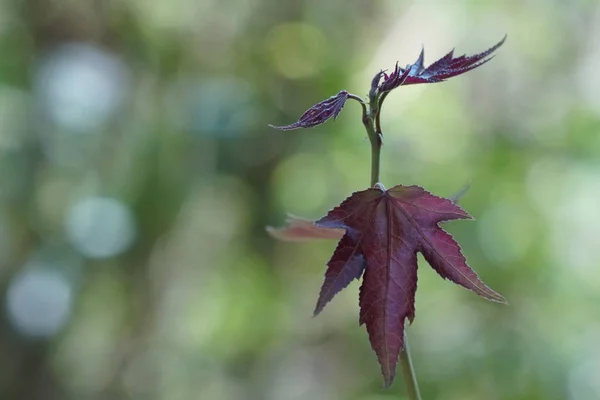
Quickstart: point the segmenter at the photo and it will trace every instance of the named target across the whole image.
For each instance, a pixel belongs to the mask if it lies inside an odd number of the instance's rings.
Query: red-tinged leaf
[[[496,51],[500,47],[504,44],[507,36],[505,35],[503,39],[495,45],[483,52],[472,56],[468,56],[464,55],[456,58],[448,57],[451,59],[448,66],[445,68],[440,69],[448,69],[446,68],[457,69],[464,68],[478,63],[486,58]],[[452,56],[452,53],[449,55]]]
[[[400,68],[397,62],[395,68],[389,77],[385,75],[385,79],[378,90],[382,93],[390,91],[402,85],[405,81],[409,75],[410,71],[409,65],[404,69]]]
[[[484,64],[492,59],[493,57],[486,58],[498,49],[506,39],[506,35],[501,41],[489,49],[479,54],[472,56],[468,56],[464,55],[456,58],[453,57],[454,49],[449,53],[426,68],[423,67],[423,51],[418,61],[414,64],[409,75],[404,84],[405,85],[429,82],[439,82],[452,77],[463,74]]]
[[[484,284],[467,264],[456,241],[437,224],[445,221],[459,219],[471,219],[470,215],[450,200],[435,196],[420,187],[399,185],[387,190],[378,187],[355,193],[317,222],[317,226],[332,229],[345,229],[345,234],[329,263],[322,295],[326,301],[317,303],[322,307],[331,297],[359,275],[358,261],[353,261],[360,253],[366,265],[360,293],[360,324],[366,324],[372,347],[378,357],[386,388],[394,381],[399,352],[404,348],[404,328],[406,321],[412,322],[415,315],[414,299],[417,286],[417,252],[421,252],[433,268],[442,276],[492,301],[505,302],[504,298]],[[331,296],[323,296],[324,291],[331,292]]]
[[[439,71],[441,71],[449,68],[450,67],[453,60],[454,49],[452,49],[449,53],[435,62],[433,63],[427,68],[430,74],[433,74]]]
[[[506,41],[506,35],[501,41],[484,52],[471,56],[464,55],[459,57],[454,58],[454,49],[443,57],[436,61],[426,68],[424,66],[424,51],[422,50],[416,62],[396,72],[398,68],[389,76],[390,80],[394,76],[397,80],[396,76],[401,76],[406,74],[400,85],[388,81],[387,79],[382,82],[379,89],[382,92],[388,91],[401,85],[407,85],[425,83],[432,83],[441,82],[451,77],[457,76],[476,68],[488,62],[493,58],[492,54]]]
[[[418,58],[416,62],[410,66],[410,73],[409,75],[415,76],[422,71],[423,71],[424,67],[424,49],[422,46],[422,49]]]
[[[271,127],[285,131],[303,128],[308,128],[323,124],[328,120],[332,118],[335,120],[344,107],[344,105],[349,97],[349,93],[343,89],[338,94],[327,99],[313,106],[309,109],[300,117],[298,121],[292,124],[284,126],[280,126],[268,125]]]
[[[314,312],[314,316],[318,315],[323,309],[326,304],[339,292],[355,279],[359,279],[364,271],[366,265],[363,256],[358,247],[356,241],[347,234],[340,240],[332,258],[328,264],[328,268],[325,275],[325,279],[321,289],[318,301]]]
[[[330,229],[316,226],[314,222],[309,220],[293,216],[294,215],[289,215],[286,219],[286,226],[278,228],[270,227],[270,226],[266,228],[267,232],[272,236],[277,239],[285,241],[304,241],[314,239],[341,239],[345,231],[342,229]]]

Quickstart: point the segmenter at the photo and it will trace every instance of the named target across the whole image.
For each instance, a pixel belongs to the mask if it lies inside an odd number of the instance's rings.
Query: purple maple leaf
[[[506,302],[504,298],[486,285],[468,265],[457,242],[438,225],[443,221],[472,218],[469,214],[450,200],[435,196],[420,187],[398,185],[388,190],[377,187],[355,193],[314,224],[319,227],[346,230],[329,262],[315,313],[319,312],[334,295],[343,289],[354,279],[359,279],[364,272],[359,298],[360,308],[360,324],[366,325],[371,343],[381,365],[385,386],[389,387],[394,379],[398,356],[404,345],[405,321],[412,322],[415,316],[414,302],[417,285],[417,252],[421,253],[431,266],[440,276],[466,288],[491,301]]]
[[[388,76],[384,74],[384,79],[379,88],[380,93],[387,92],[401,85],[407,85],[423,83],[432,83],[441,82],[451,77],[457,76],[476,68],[488,62],[493,58],[493,53],[506,41],[506,35],[502,40],[492,47],[481,53],[471,56],[462,55],[458,57],[454,57],[454,49],[443,57],[436,61],[426,68],[424,66],[424,51],[423,49],[415,63],[408,65],[404,68],[399,68],[397,63],[394,71]]]

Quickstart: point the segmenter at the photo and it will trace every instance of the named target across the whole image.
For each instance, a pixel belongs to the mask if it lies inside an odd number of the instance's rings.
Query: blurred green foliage
[[[314,219],[369,182],[369,149],[356,103],[349,103],[337,121],[307,131],[277,132],[266,125],[292,123],[307,107],[344,89],[364,96],[374,72],[413,62],[424,44],[428,63],[455,47],[458,54],[482,50],[508,33],[508,39],[492,63],[448,83],[401,88],[387,98],[384,113],[383,184],[418,184],[439,195],[448,197],[470,182],[470,189],[460,202],[477,220],[448,224],[476,272],[511,302],[509,307],[490,304],[420,268],[416,321],[408,331],[423,399],[579,399],[600,399],[600,130],[600,4],[596,1],[370,1],[176,0],[167,2],[136,0],[1,0],[0,5],[0,279],[3,313],[0,329],[0,399],[324,399],[381,400],[405,395],[401,379],[388,391],[382,391],[379,368],[363,327],[358,327],[357,284],[339,294],[318,318],[310,318],[333,242],[294,244],[275,242],[265,234],[264,226],[282,224],[286,211]]]

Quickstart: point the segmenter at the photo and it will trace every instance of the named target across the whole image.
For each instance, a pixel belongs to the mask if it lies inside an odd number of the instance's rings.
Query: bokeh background
[[[424,44],[428,64],[455,46],[458,54],[481,52],[508,34],[507,41],[490,64],[444,83],[401,88],[388,97],[384,111],[383,184],[420,184],[439,196],[450,196],[469,183],[470,189],[460,202],[477,219],[446,224],[481,277],[510,301],[509,307],[490,303],[438,277],[420,258],[417,318],[408,332],[423,399],[557,399],[588,400],[600,398],[600,11],[598,0],[549,1],[235,0],[1,0],[0,11],[0,399],[157,399],[378,400],[406,398],[400,372],[393,388],[383,392],[379,368],[363,327],[358,327],[358,282],[339,294],[318,318],[310,318],[334,242],[282,243],[269,238],[263,227],[282,224],[287,212],[315,219],[354,191],[369,186],[369,145],[360,122],[360,106],[350,101],[337,121],[307,131],[278,132],[266,125],[292,123],[307,107],[344,89],[364,96],[375,72],[413,62]]]

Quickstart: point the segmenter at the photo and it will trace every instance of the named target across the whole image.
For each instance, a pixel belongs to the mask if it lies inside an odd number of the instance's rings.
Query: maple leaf
[[[417,284],[417,252],[421,253],[434,270],[442,277],[466,288],[489,300],[505,303],[505,299],[483,283],[472,269],[468,266],[457,242],[439,226],[440,222],[457,219],[472,219],[469,214],[450,200],[435,196],[420,187],[398,185],[386,191],[379,184],[374,188],[355,193],[314,224],[319,227],[331,229],[344,229],[345,233],[328,263],[328,267],[315,311],[317,315],[332,297],[364,273],[359,299],[360,309],[359,323],[366,325],[372,347],[378,357],[386,387],[390,386],[394,380],[399,353],[404,348],[404,332],[406,320],[412,322],[415,315],[414,303]]]
[[[301,128],[308,128],[323,124],[328,120],[332,118],[336,119],[349,97],[349,93],[343,89],[338,94],[316,104],[310,108],[300,117],[298,121],[292,124],[284,126],[279,126],[269,125],[270,127],[285,131],[293,130]]]
[[[297,242],[319,239],[341,239],[345,233],[345,229],[335,228],[326,228],[315,225],[315,221],[288,214],[285,221],[286,225],[282,227],[277,227],[267,226],[266,230],[273,238],[284,241]],[[453,195],[448,198],[453,202],[457,203],[467,191],[470,185],[466,185]]]
[[[462,55],[458,57],[454,57],[454,49],[443,57],[436,61],[426,68],[424,66],[424,48],[415,63],[407,65],[405,68],[400,68],[397,62],[394,70],[390,75],[384,74],[384,79],[379,86],[379,92],[384,93],[389,91],[402,85],[404,86],[413,84],[442,82],[451,77],[457,76],[476,68],[488,62],[493,58],[492,54],[506,41],[506,35],[501,41],[484,52],[471,56]]]

